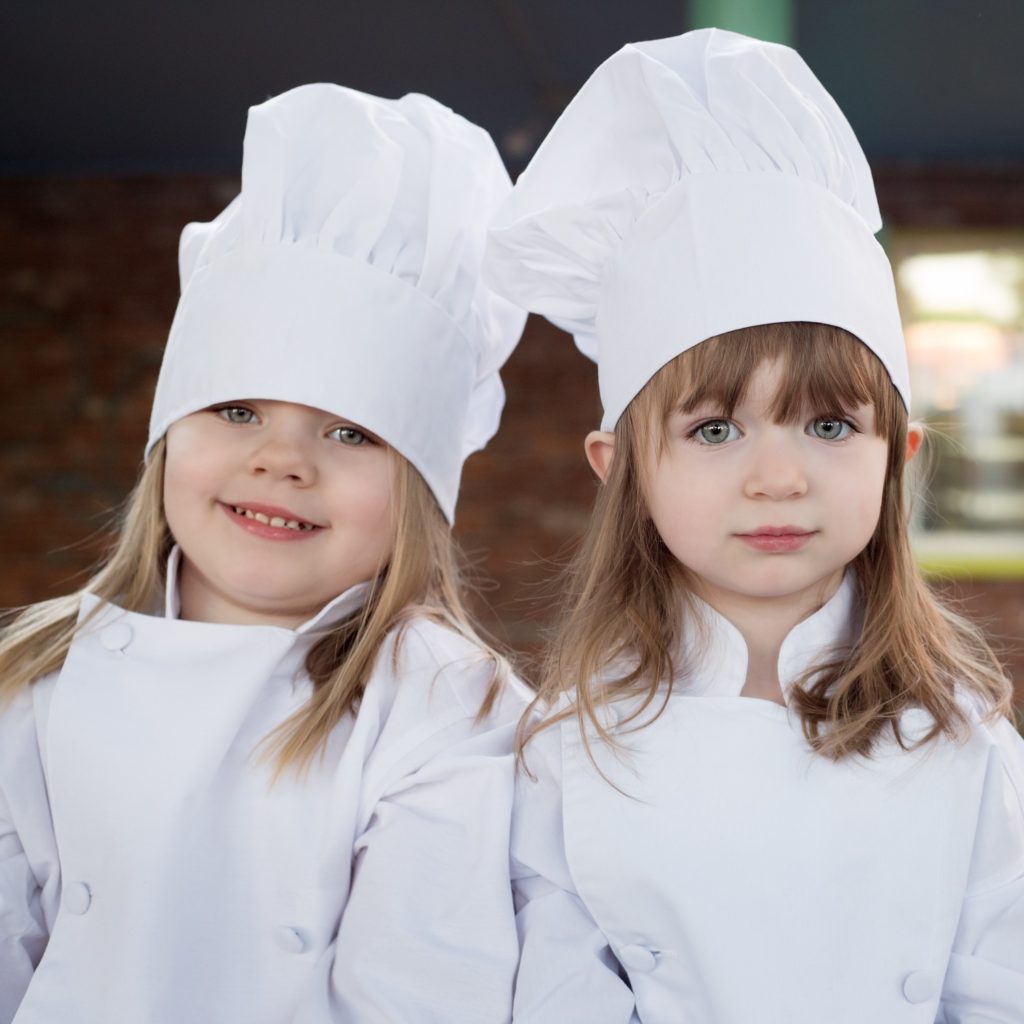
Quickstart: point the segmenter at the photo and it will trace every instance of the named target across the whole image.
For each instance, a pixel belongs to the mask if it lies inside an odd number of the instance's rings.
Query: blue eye
[[[829,441],[844,440],[854,431],[852,425],[847,421],[834,416],[826,416],[813,419],[807,429],[807,433],[820,439]]]
[[[221,418],[231,423],[240,424],[248,424],[257,421],[256,414],[249,408],[242,406],[224,406],[214,410]]]
[[[726,419],[709,420],[696,428],[691,436],[703,444],[713,446],[735,440],[741,436],[737,426]]]
[[[346,426],[340,426],[331,430],[328,435],[332,439],[336,440],[345,445],[352,446],[358,446],[371,443],[369,438],[363,433],[355,428]]]

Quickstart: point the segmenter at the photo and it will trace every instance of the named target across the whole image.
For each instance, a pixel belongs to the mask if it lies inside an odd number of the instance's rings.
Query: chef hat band
[[[853,211],[822,187],[779,174],[696,175],[667,193],[640,217],[608,262],[596,317],[600,389],[604,411],[602,428],[611,431],[624,410],[655,372],[686,348],[729,331],[761,324],[807,321],[833,324],[868,342],[908,402],[903,341],[891,270],[883,250]],[[751,224],[757,222],[757,239],[752,239]]]
[[[497,291],[572,333],[580,350],[598,363],[605,429],[611,429],[647,381],[672,358],[707,339],[732,330],[768,323],[815,321],[841,327],[855,335],[876,354],[909,407],[909,374],[891,267],[873,234],[881,227],[869,166],[847,121],[798,54],[788,48],[713,29],[625,47],[597,69],[563,113],[495,217],[489,238],[485,272]]]
[[[293,402],[327,410],[381,436],[417,468],[452,522],[463,461],[495,433],[505,395],[497,372],[518,339],[526,316],[483,285],[479,268],[487,218],[512,185],[487,134],[425,96],[386,101],[329,84],[297,88],[249,111],[241,195],[210,224],[188,225],[181,239],[182,294],[171,330],[154,400],[146,455],[174,421],[216,403],[249,398]]]

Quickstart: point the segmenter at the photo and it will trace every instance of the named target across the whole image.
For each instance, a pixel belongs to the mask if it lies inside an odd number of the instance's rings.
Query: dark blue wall
[[[594,66],[627,41],[673,34],[686,26],[685,0],[378,0],[374,3],[321,0],[164,0],[102,0],[92,4],[36,0],[5,5],[0,52],[0,174],[104,174],[238,170],[246,107],[291,86],[314,80],[336,81],[386,96],[414,90],[428,92],[493,131],[511,165],[520,165],[557,113]],[[846,111],[874,160],[1024,158],[1024,0],[795,0],[796,43]]]
[[[1024,2],[1017,0],[807,0],[796,7],[796,45],[843,108],[872,160],[1024,160]]]

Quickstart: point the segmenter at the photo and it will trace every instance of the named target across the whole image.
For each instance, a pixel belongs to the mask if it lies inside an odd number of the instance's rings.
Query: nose
[[[806,468],[800,454],[799,446],[783,425],[769,430],[751,450],[751,463],[744,486],[744,492],[747,497],[781,501],[799,497],[807,493],[808,483]]]
[[[307,443],[294,432],[278,431],[270,436],[264,437],[251,453],[249,459],[249,471],[254,475],[276,480],[287,481],[300,486],[310,486],[315,482],[317,474],[315,462]]]

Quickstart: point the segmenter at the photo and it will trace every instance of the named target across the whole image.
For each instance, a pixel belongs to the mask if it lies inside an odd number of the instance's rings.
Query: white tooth
[[[287,521],[284,518],[277,516],[270,518],[269,523],[272,527],[283,527]]]
[[[245,509],[244,514],[247,518],[251,519],[255,518],[255,514],[251,510]]]
[[[264,524],[269,525],[270,521],[269,517],[261,513],[255,512],[253,514],[254,519]]]
[[[300,524],[294,520],[290,520],[284,524],[290,529],[297,530],[300,528]]]

